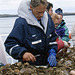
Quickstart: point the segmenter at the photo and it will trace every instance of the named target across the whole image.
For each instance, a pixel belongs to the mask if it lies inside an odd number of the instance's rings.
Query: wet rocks
[[[57,62],[58,62],[56,67],[51,67],[45,68],[41,67],[37,67],[34,65],[30,65],[29,63],[25,63],[23,64],[20,62],[18,62],[14,64],[8,64],[4,66],[1,66],[0,69],[0,75],[69,75],[73,72],[74,74],[74,71],[70,71],[73,70],[75,70],[75,47],[71,48],[69,48],[67,52],[66,50],[66,52],[62,54],[62,57],[60,52],[59,55],[58,53],[59,57],[57,57]]]

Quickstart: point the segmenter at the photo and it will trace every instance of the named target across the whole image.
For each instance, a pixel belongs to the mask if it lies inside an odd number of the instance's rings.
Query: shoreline
[[[0,18],[9,17],[18,17],[18,15],[16,14],[0,14]],[[66,16],[75,15],[75,13],[64,13],[63,16]]]

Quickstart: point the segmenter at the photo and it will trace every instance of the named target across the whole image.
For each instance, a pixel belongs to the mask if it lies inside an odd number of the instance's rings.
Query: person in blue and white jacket
[[[55,10],[55,13],[57,13],[59,17],[59,22],[56,28],[56,33],[60,36],[62,40],[68,42],[70,40],[69,35],[69,31],[64,20],[63,19],[63,10],[60,8],[59,8]]]
[[[47,0],[23,0],[20,5],[19,7],[18,14],[19,18],[16,19],[14,27],[11,32],[7,38],[5,42],[5,45],[7,53],[15,59],[17,59],[23,63],[28,62],[32,65],[47,65],[49,62],[50,66],[54,67],[52,66],[56,66],[57,62],[56,60],[57,46],[56,40],[58,36],[57,35],[55,32],[55,27],[53,22],[51,18],[47,12],[46,13],[47,4]]]

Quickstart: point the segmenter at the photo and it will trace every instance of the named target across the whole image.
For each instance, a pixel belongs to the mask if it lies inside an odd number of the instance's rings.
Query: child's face
[[[55,19],[54,23],[55,25],[55,29],[58,25],[58,23],[59,19]]]
[[[62,22],[63,16],[62,15],[58,15],[59,17],[58,25],[59,24]]]

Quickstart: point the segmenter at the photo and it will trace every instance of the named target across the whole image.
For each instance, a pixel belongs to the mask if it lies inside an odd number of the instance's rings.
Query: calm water
[[[15,20],[17,17],[8,17],[6,18],[0,18],[0,34],[9,34],[13,27]],[[63,17],[65,21],[67,26],[69,29],[70,31],[72,27],[75,22],[75,16],[74,15],[72,16],[65,16]]]
[[[17,17],[7,17],[5,18],[0,18],[0,35],[5,34],[9,34],[11,31],[13,27],[15,21]],[[63,17],[69,30],[70,31],[71,31],[73,24],[74,26],[75,20],[75,15],[71,15],[73,16],[65,16]],[[8,53],[7,55],[8,63],[15,63],[17,61],[15,60],[11,60],[12,58],[8,56]],[[3,43],[5,41],[6,37],[7,36],[2,36]]]

